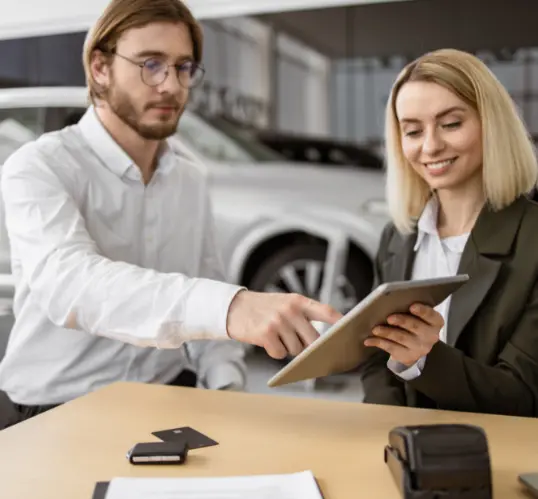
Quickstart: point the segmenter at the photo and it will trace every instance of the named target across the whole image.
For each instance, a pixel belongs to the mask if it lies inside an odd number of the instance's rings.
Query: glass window
[[[86,111],[86,108],[78,107],[48,107],[46,113],[45,132],[56,131],[68,126],[76,124],[82,117]]]
[[[77,108],[63,107],[55,108],[52,107],[48,108],[14,108],[0,109],[0,165],[14,152],[25,143],[37,139],[42,133],[58,130],[68,125],[75,124],[85,112],[85,108]]]
[[[204,157],[217,161],[235,162],[282,161],[282,156],[266,147],[252,134],[239,128],[223,119],[215,118],[205,119],[191,112],[185,112],[181,118],[178,129],[180,138],[187,144]]]
[[[252,134],[239,128],[225,120],[213,119],[206,119],[187,111],[180,120],[179,129],[179,136],[191,147],[202,156],[215,161],[224,161],[234,163],[265,161],[282,161],[282,156],[266,147]],[[60,107],[50,107],[48,108],[24,108],[0,109],[0,165],[14,152],[26,142],[34,140],[44,133],[58,130],[78,122],[86,110],[85,108]]]
[[[11,109],[0,109],[0,165],[14,152],[25,143],[38,137],[44,131],[45,113],[45,109],[41,108],[15,108]]]
[[[179,137],[196,150],[199,154],[216,161],[232,161],[245,162],[252,161],[252,157],[239,147],[234,141],[218,130],[210,126],[203,120],[197,116],[186,112],[181,118],[179,124]]]

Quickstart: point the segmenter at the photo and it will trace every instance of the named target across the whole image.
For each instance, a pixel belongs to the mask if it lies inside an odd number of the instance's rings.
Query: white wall
[[[278,35],[277,47],[279,58],[277,68],[278,78],[277,101],[277,125],[280,130],[292,132],[299,132],[317,135],[326,135],[330,130],[329,113],[329,77],[330,63],[328,59],[285,35]]]
[[[206,70],[205,82],[209,83],[214,89],[226,87],[231,90],[230,99],[239,95],[253,99],[262,103],[264,110],[255,124],[262,126],[267,126],[269,119],[269,112],[268,107],[271,93],[269,73],[270,65],[271,30],[260,22],[246,18],[235,18],[216,21],[208,21],[203,23],[205,39],[204,56],[204,63]],[[239,109],[237,119],[244,118]]]
[[[261,102],[264,110],[254,124],[263,127],[272,126],[290,132],[326,135],[330,130],[329,107],[329,78],[330,64],[329,60],[288,36],[274,33],[267,25],[250,18],[234,18],[203,22],[205,36],[204,63],[206,70],[205,81],[215,89],[226,87],[230,89],[232,94],[245,96]]]
[[[378,141],[383,136],[384,114],[385,106],[390,89],[404,61],[395,61],[394,67],[384,68],[372,61],[358,61],[348,62],[344,61],[333,63],[333,83],[331,87],[331,131],[333,135],[343,139],[359,142]]]
[[[392,85],[405,62],[403,58],[393,57],[391,67],[383,67],[376,61],[357,60],[353,61],[338,61],[333,63],[333,73],[334,77],[331,87],[330,107],[331,111],[331,133],[338,138],[360,142],[381,142],[383,135],[384,115],[386,102]],[[538,135],[538,49],[520,49],[515,60],[510,62],[495,61],[484,52],[476,54],[484,60],[492,71],[513,97],[531,133]],[[534,60],[526,70],[523,60],[530,55]],[[534,94],[534,98],[522,98],[525,91]]]
[[[14,3],[9,0],[0,0],[0,39],[15,38],[42,35],[67,33],[87,30],[95,21],[108,4],[110,0],[19,0]],[[389,0],[186,0],[187,4],[198,18],[202,19],[250,15],[262,13],[311,8],[315,8],[367,3],[382,3]]]

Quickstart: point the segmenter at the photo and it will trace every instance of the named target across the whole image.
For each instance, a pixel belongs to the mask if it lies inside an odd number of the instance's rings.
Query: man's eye
[[[145,65],[146,69],[153,73],[157,73],[161,70],[163,66],[162,62],[156,59],[149,59],[144,62],[144,67]]]
[[[193,63],[189,61],[190,62],[185,62],[177,66],[178,70],[178,71],[191,74],[193,71]]]

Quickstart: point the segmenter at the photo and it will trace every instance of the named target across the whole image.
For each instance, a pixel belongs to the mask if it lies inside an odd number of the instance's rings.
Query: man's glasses
[[[205,73],[204,67],[200,64],[190,60],[180,64],[167,64],[162,60],[158,58],[151,58],[147,59],[142,62],[138,62],[122,55],[114,52],[113,55],[117,56],[141,68],[141,79],[147,86],[154,87],[160,85],[166,80],[170,72],[170,68],[174,68],[178,80],[181,86],[185,88],[194,88],[202,81]]]

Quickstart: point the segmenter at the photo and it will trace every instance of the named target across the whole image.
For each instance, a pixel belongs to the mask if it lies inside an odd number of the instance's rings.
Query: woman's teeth
[[[438,170],[450,165],[451,164],[456,160],[454,159],[449,159],[451,160],[446,160],[441,162],[433,163],[429,163],[426,165],[428,169]]]

